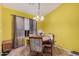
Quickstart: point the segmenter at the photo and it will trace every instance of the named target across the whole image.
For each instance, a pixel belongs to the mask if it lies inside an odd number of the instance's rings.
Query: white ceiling
[[[8,8],[17,10],[27,13],[31,14],[35,16],[37,15],[38,9],[38,4],[36,3],[3,3],[2,5],[9,7]],[[40,3],[40,15],[46,16],[44,15],[46,15],[55,9],[62,4],[58,3]]]

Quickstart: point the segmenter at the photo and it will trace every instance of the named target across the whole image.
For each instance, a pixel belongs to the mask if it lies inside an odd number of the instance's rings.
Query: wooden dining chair
[[[42,37],[38,36],[33,37],[35,36],[31,37],[29,37],[30,41],[30,51],[32,54],[33,55],[43,55],[43,48],[42,41]]]
[[[10,40],[4,40],[6,41],[2,41],[2,55],[7,55],[12,49],[12,41]]]

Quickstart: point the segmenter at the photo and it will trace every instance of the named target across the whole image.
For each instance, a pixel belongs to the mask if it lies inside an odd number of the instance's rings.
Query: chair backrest
[[[12,47],[12,41],[10,40],[4,40],[6,41],[2,41],[2,51],[3,53],[9,51],[11,51]]]
[[[42,41],[42,37],[35,36],[37,37],[30,37],[30,51],[38,52],[39,53],[43,52]]]

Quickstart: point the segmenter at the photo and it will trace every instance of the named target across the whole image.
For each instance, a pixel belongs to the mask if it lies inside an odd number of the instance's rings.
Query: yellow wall
[[[62,47],[66,49],[77,51],[79,52],[79,4],[62,4],[62,5],[50,13],[46,16],[45,15],[45,20],[43,21],[41,29],[42,28],[45,32],[46,33],[54,33],[55,35],[56,44],[61,46]]]
[[[2,26],[1,22],[2,16],[1,17],[2,12],[1,11],[2,11],[2,7],[0,6],[0,51],[1,53],[1,49],[2,37]]]
[[[28,18],[32,18],[32,15],[22,12],[10,9],[3,6],[2,7],[2,24],[3,34],[3,38],[1,39],[6,40],[11,40],[12,38],[12,18],[13,20],[12,15],[12,14],[15,15],[24,17]]]
[[[44,28],[43,26],[42,28],[43,22],[41,21],[37,21],[37,30],[40,31],[38,30],[43,30]]]

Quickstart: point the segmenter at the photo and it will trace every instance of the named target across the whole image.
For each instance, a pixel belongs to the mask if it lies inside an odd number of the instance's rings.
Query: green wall
[[[66,49],[68,49],[72,51],[72,50],[77,51],[79,52],[79,4],[63,4],[56,9],[47,15],[46,14],[45,19],[42,23],[42,24],[41,28],[46,32],[44,33],[54,33],[56,42],[56,44]]]

